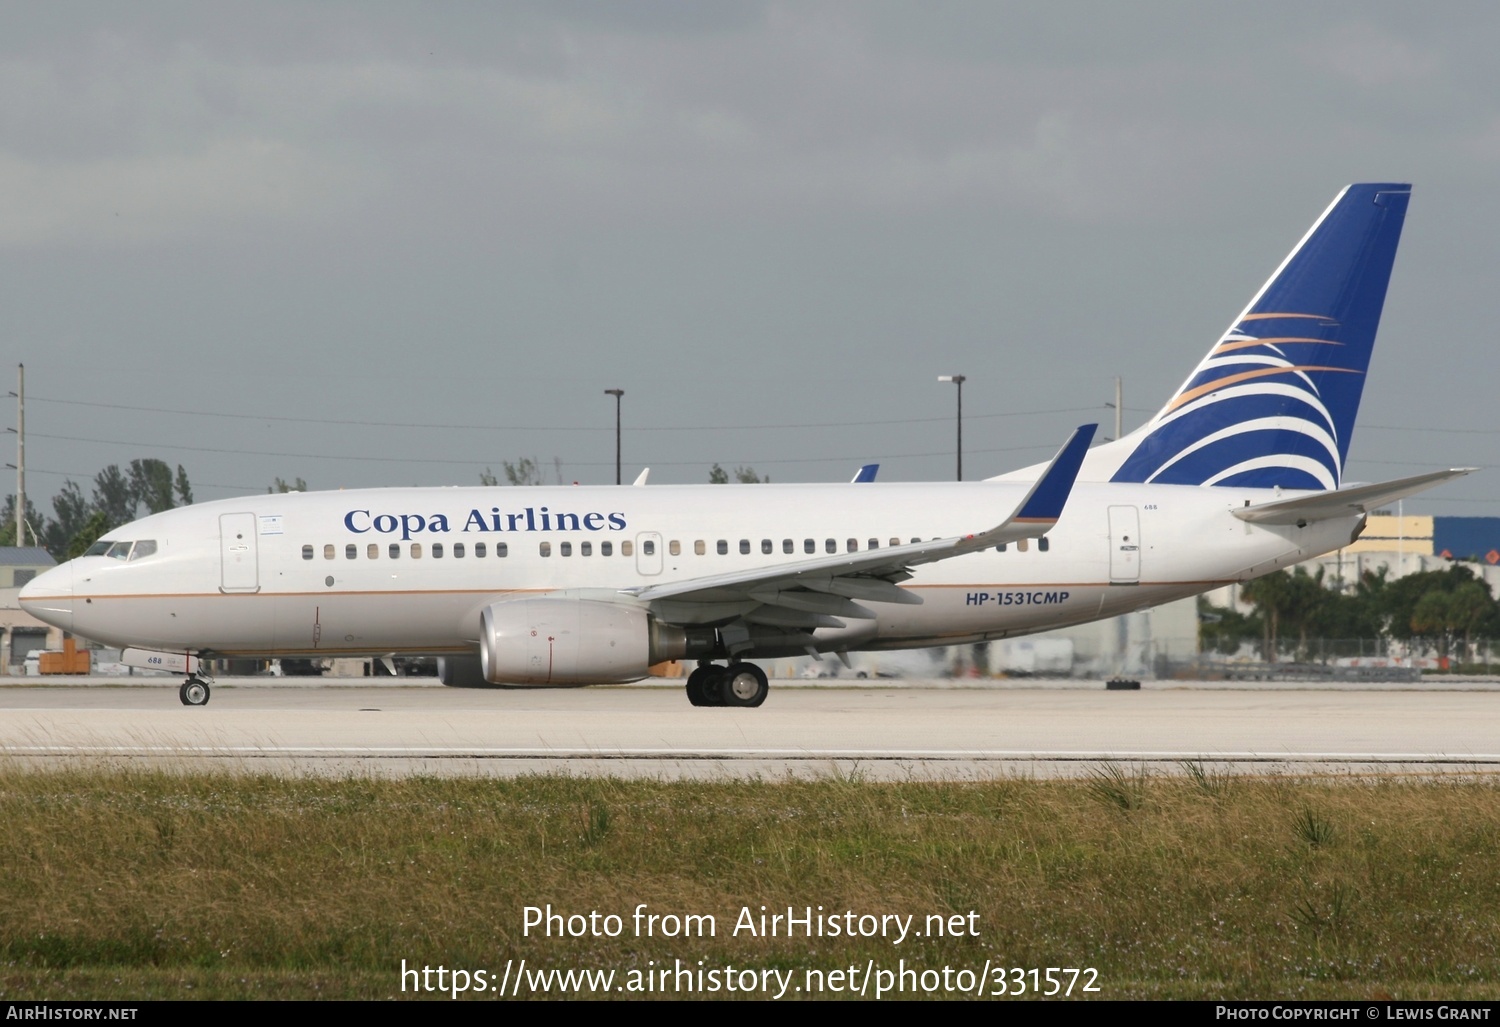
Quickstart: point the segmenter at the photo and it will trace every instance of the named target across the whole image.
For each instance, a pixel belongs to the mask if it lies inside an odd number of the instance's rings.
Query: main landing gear
[[[184,681],[179,690],[179,697],[182,704],[189,706],[202,706],[208,703],[210,696],[210,686],[208,682],[196,674],[192,674]]]
[[[702,664],[687,678],[686,691],[690,703],[695,706],[718,706],[759,707],[765,700],[769,690],[767,675],[757,666],[747,662],[734,662],[725,667],[709,663]]]

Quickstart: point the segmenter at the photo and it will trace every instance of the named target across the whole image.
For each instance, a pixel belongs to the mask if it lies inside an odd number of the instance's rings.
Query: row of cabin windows
[[[594,556],[594,544],[591,540],[577,543],[578,556]],[[467,555],[466,543],[456,542],[451,545],[451,558],[462,559]],[[433,560],[445,557],[445,543],[435,542],[428,547]],[[351,543],[344,546],[344,555],[347,560],[359,559],[360,545]],[[380,559],[381,543],[368,543],[365,548],[367,559]],[[487,558],[488,543],[474,542],[471,549],[475,558]],[[566,557],[574,556],[574,542],[558,542],[559,556]],[[509,548],[507,542],[497,542],[493,545],[495,558],[507,558]],[[423,555],[423,543],[413,541],[409,546],[410,558],[419,560]],[[602,541],[598,543],[599,556],[613,556],[614,542]],[[402,554],[402,544],[393,542],[387,546],[389,559],[399,559]],[[655,540],[642,540],[642,555],[656,556]],[[619,543],[620,556],[634,556],[633,542],[627,540]],[[335,560],[338,548],[332,543],[323,546],[324,560]],[[739,554],[748,555],[752,552],[752,540],[742,538],[738,543]],[[824,541],[824,551],[832,555],[839,551],[837,539],[829,538]],[[768,556],[774,552],[772,539],[761,539],[759,552]],[[803,541],[803,552],[808,555],[817,553],[816,540],[810,538]],[[552,542],[543,540],[539,545],[539,556],[552,557]],[[716,553],[728,556],[730,541],[721,539],[716,541]],[[302,558],[309,561],[315,559],[315,547],[311,544],[302,546]],[[682,554],[679,540],[670,540],[667,551],[674,557]],[[794,539],[782,539],[782,553],[795,554]],[[696,540],[693,544],[694,555],[706,555],[705,540]],[[846,542],[846,552],[859,552],[859,539],[849,538]],[[1038,551],[1049,551],[1049,538],[1038,538]],[[880,539],[869,538],[866,547],[869,551],[880,548]],[[1016,543],[1017,550],[1023,552],[1028,550],[1028,540],[1022,539]],[[890,538],[889,546],[901,545],[900,538]],[[137,543],[137,550],[149,544],[154,552],[154,543]],[[1000,553],[1008,550],[1005,543],[995,547]],[[911,538],[912,543],[919,543],[921,538]]]
[[[477,541],[470,547],[464,542],[452,543],[450,551],[443,542],[433,542],[427,548],[431,558],[442,559],[449,550],[453,559],[464,559],[471,548],[474,558],[486,558],[489,554],[489,544]],[[380,559],[381,543],[369,543],[364,547],[367,560]],[[359,559],[361,546],[351,543],[344,546],[344,557],[348,560]],[[421,559],[424,554],[424,543],[412,542],[408,546],[411,559]],[[508,542],[496,542],[493,546],[495,558],[506,558],[509,554]],[[388,559],[399,559],[402,555],[402,544],[393,542],[387,545]],[[615,544],[605,540],[597,545],[600,556],[613,556]],[[336,560],[338,548],[333,544],[324,544],[323,549],[324,560]],[[622,541],[619,545],[620,555],[628,557],[634,554],[632,541]],[[316,553],[314,545],[303,545],[301,557],[305,560],[314,560]],[[593,556],[594,544],[588,540],[579,544],[580,555]],[[561,545],[562,555],[572,556],[573,544],[564,541]],[[551,556],[551,544],[548,542],[541,542],[541,556]],[[646,545],[648,554],[655,550],[649,541]]]

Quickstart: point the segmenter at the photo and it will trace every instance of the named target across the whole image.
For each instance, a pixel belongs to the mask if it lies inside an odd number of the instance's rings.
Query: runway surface
[[[1138,692],[1110,692],[1090,681],[971,687],[935,682],[873,687],[776,687],[760,709],[691,708],[676,685],[532,691],[451,689],[433,685],[250,679],[216,684],[208,707],[181,706],[174,681],[144,683],[137,679],[128,685],[0,686],[0,755],[11,766],[46,768],[99,763],[281,774],[503,776],[551,772],[660,778],[799,777],[845,774],[872,779],[970,780],[1010,776],[1080,776],[1112,763],[1176,773],[1193,760],[1241,774],[1500,773],[1500,685],[1252,688],[1185,682],[1150,684]]]

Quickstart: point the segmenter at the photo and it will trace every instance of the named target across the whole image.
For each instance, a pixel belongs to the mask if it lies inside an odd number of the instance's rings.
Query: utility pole
[[[18,392],[13,394],[18,398],[18,415],[16,432],[18,437],[17,476],[17,488],[15,512],[16,533],[15,538],[17,547],[25,546],[26,514],[25,470],[24,380],[24,364],[18,364]]]
[[[957,388],[957,442],[956,449],[957,453],[956,480],[962,481],[962,386],[966,379],[965,375],[946,375],[937,377],[939,382],[950,382],[955,384]]]
[[[616,388],[604,390],[605,394],[615,396],[616,402],[616,485],[622,484],[621,467],[621,401],[625,390]]]
[[[1115,400],[1114,404],[1115,416],[1115,439],[1122,438],[1123,424],[1122,420],[1123,414],[1122,381],[1121,376],[1115,376]]]
[[[1113,403],[1105,403],[1106,408],[1114,408],[1114,435],[1112,441],[1117,440],[1122,437],[1122,415],[1123,411],[1122,390],[1122,379],[1119,375],[1114,377],[1115,388],[1115,398]]]

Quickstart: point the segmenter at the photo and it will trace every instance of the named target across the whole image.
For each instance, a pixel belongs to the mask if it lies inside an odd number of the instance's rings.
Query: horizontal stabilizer
[[[1352,516],[1367,513],[1372,509],[1468,474],[1478,468],[1452,468],[1382,483],[1354,486],[1234,509],[1234,515],[1245,521],[1267,524],[1304,524],[1311,521]]]

